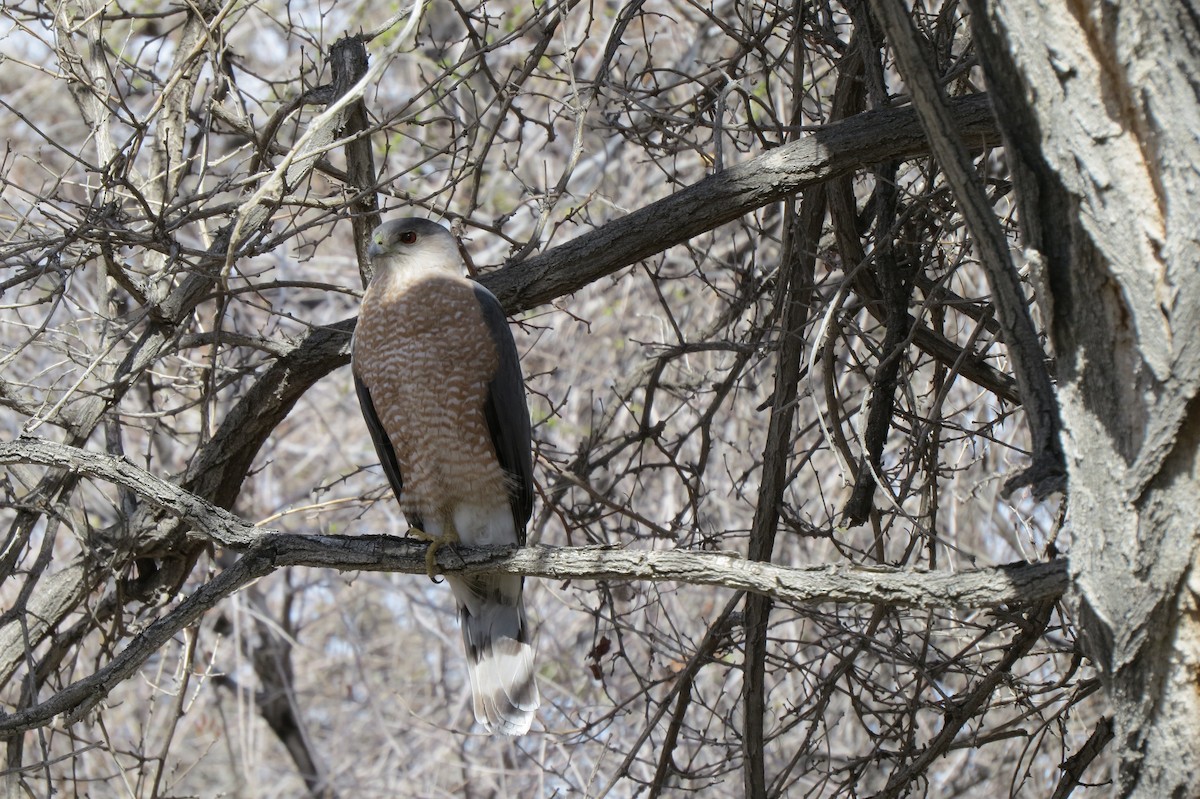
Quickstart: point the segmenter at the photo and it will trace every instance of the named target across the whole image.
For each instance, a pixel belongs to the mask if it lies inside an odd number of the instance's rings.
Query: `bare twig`
[[[975,239],[986,274],[1023,401],[1033,443],[1033,464],[1007,482],[1009,492],[1028,484],[1038,498],[1065,488],[1065,463],[1059,438],[1061,423],[1044,351],[1037,337],[1005,236],[987,197],[974,172],[964,137],[921,47],[905,7],[893,0],[871,0],[871,6],[894,48],[899,68],[913,94],[915,108],[932,150],[946,176]]]

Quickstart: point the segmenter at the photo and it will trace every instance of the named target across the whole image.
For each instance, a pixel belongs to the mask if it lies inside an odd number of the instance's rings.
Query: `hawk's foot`
[[[426,554],[426,573],[430,580],[435,583],[439,582],[436,574],[437,568],[437,553],[442,546],[453,547],[460,543],[459,535],[452,527],[447,534],[437,536],[415,527],[411,527],[408,532],[409,536],[429,542]]]

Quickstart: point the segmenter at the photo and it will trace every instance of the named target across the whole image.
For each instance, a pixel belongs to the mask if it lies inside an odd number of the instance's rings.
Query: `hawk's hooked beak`
[[[383,253],[383,249],[378,241],[373,239],[368,246],[367,251],[368,258],[373,260]]]

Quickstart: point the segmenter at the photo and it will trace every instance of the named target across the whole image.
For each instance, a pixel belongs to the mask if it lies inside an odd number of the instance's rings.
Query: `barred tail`
[[[533,649],[529,642],[529,632],[521,597],[522,577],[508,575],[490,575],[477,578],[447,578],[458,602],[461,625],[473,698],[473,707],[476,720],[490,731],[511,735],[523,735],[529,730],[540,702],[534,674]]]

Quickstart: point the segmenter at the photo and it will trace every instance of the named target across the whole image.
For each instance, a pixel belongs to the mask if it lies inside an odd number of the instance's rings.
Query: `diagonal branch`
[[[975,241],[987,278],[1030,428],[1033,462],[1029,468],[1007,481],[1006,489],[1010,491],[1029,484],[1037,497],[1065,487],[1065,462],[1059,438],[1061,423],[1045,356],[1032,321],[1016,269],[1010,257],[1008,243],[983,188],[974,172],[967,147],[953,113],[953,106],[944,95],[919,43],[906,7],[897,0],[871,0],[871,7],[893,47],[899,69],[912,94],[916,112],[928,138],[929,147],[941,167]]]
[[[1061,767],[1062,773],[1051,799],[1067,799],[1076,787],[1082,783],[1084,773],[1095,759],[1115,736],[1111,718],[1103,715],[1097,722],[1091,735],[1080,749],[1064,761]]]
[[[1047,601],[1034,606],[1025,617],[1022,630],[1007,647],[999,663],[976,685],[960,694],[948,705],[952,709],[944,716],[942,729],[907,768],[892,774],[884,790],[876,795],[876,799],[893,799],[911,794],[912,782],[919,779],[930,765],[947,752],[964,726],[975,716],[981,706],[992,697],[998,685],[1007,678],[1013,667],[1041,638],[1055,608],[1055,602]]]
[[[869,111],[816,129],[797,141],[720,172],[526,261],[509,265],[482,280],[511,314],[526,310],[578,290],[592,282],[757,209],[839,175],[888,160],[913,158],[931,151],[914,109],[902,108]],[[1001,143],[985,93],[952,100],[948,108],[950,127],[973,151]]]
[[[438,563],[446,571],[467,575],[498,572],[561,579],[643,579],[718,586],[748,591],[790,603],[846,602],[903,605],[920,608],[948,606],[986,607],[1057,599],[1068,587],[1065,560],[1015,564],[956,573],[839,566],[792,568],[749,562],[736,556],[716,553],[657,551],[631,552],[600,547],[560,548],[546,547],[471,549],[439,552]],[[325,536],[264,533],[256,543],[241,543],[242,557],[133,639],[107,666],[67,687],[41,703],[10,715],[0,715],[0,740],[41,725],[64,713],[75,718],[91,709],[177,633],[230,594],[284,566],[304,566],[367,571],[424,574],[426,543],[387,536]]]

